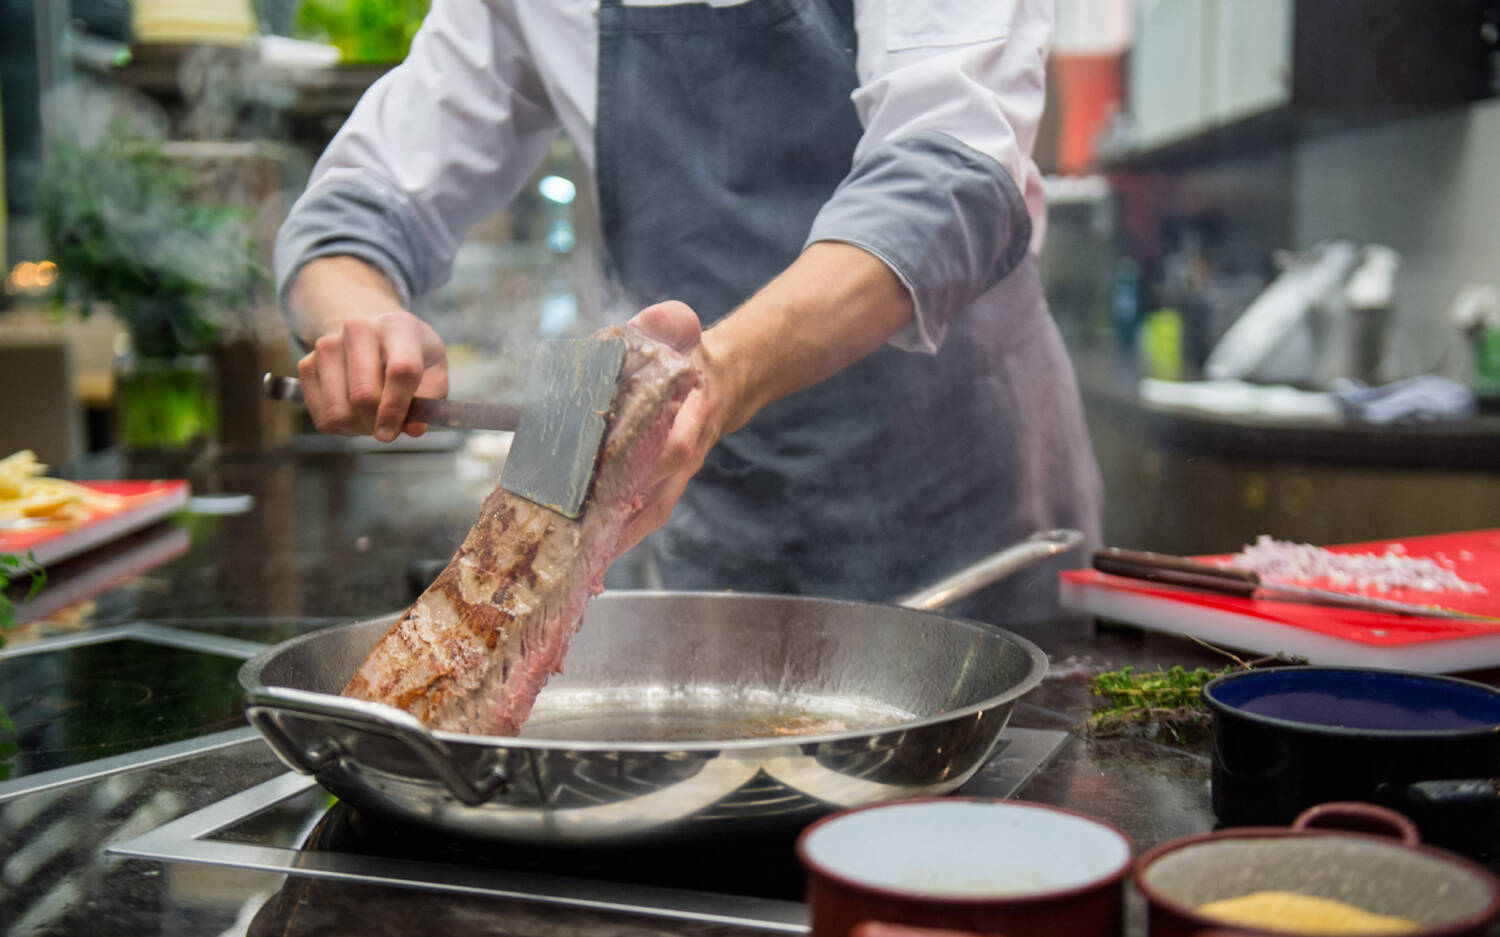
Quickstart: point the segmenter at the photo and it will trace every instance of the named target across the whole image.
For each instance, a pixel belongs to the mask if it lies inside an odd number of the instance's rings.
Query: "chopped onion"
[[[1383,554],[1334,552],[1324,548],[1278,540],[1262,533],[1255,542],[1220,564],[1255,571],[1266,582],[1296,583],[1323,582],[1336,589],[1366,593],[1382,593],[1398,590],[1433,592],[1485,593],[1484,585],[1464,580],[1454,571],[1455,563],[1444,555],[1436,559],[1408,555],[1404,544],[1390,544]],[[1465,551],[1460,557],[1468,561],[1473,556]]]

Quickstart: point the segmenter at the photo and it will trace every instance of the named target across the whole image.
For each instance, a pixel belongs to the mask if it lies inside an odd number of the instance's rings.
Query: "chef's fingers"
[[[668,345],[680,353],[687,353],[698,345],[701,335],[701,324],[696,313],[686,303],[672,300],[648,306],[636,314],[627,324],[633,326],[647,336]]]
[[[353,430],[361,434],[374,432],[377,422],[377,410],[384,396],[385,371],[381,336],[373,322],[363,318],[353,317],[344,322],[341,331],[342,339],[344,371]]]
[[[412,328],[409,321],[397,320],[382,323],[382,343],[385,355],[384,374],[384,387],[375,416],[374,436],[383,443],[393,441],[401,432],[411,400],[422,380],[424,369],[420,335]]]
[[[628,521],[621,543],[622,551],[635,546],[648,534],[664,525],[691,479],[701,467],[707,453],[717,440],[709,418],[707,396],[696,388],[683,402],[675,415],[670,433],[654,472],[654,483],[643,500],[641,509]]]
[[[318,429],[322,431],[321,416],[325,409],[323,391],[318,377],[317,364],[318,360],[315,352],[310,352],[297,361],[297,370],[301,393],[309,413]]]
[[[427,362],[415,395],[434,398],[446,398],[449,391],[446,357],[445,349],[439,344],[435,356],[430,349],[423,360]],[[428,427],[426,423],[408,422],[403,430],[414,438],[423,435]]]
[[[307,371],[299,362],[299,375],[308,385],[303,388],[315,426],[323,433],[351,436],[357,435],[349,402],[344,367],[344,352],[341,334],[332,334],[320,337],[315,344],[313,353],[303,360]],[[309,385],[312,389],[311,396],[307,396]]]
[[[668,478],[651,489],[643,500],[643,507],[627,523],[621,538],[618,556],[639,544],[649,534],[665,524],[693,473],[679,473]]]
[[[697,472],[709,451],[718,440],[711,411],[711,404],[705,388],[701,386],[691,391],[682,402],[674,416],[673,423],[656,468],[656,482],[683,473],[688,477]]]

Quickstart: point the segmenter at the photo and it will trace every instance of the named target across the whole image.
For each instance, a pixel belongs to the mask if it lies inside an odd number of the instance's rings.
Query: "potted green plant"
[[[324,41],[339,48],[344,64],[366,64],[399,62],[406,57],[411,41],[430,7],[430,0],[304,0],[297,14],[297,34],[305,38]]]
[[[218,414],[208,353],[227,316],[242,313],[254,304],[267,276],[253,246],[251,222],[244,212],[198,196],[191,172],[173,163],[160,146],[116,120],[96,143],[63,138],[52,141],[39,191],[39,211],[48,248],[59,272],[54,295],[60,305],[87,317],[101,303],[111,307],[129,336],[129,348],[117,356],[115,397],[120,445],[128,451],[183,451],[213,440]]]

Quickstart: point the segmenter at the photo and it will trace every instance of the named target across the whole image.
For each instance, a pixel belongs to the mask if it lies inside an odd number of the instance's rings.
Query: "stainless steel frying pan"
[[[928,611],[1079,543],[1081,534],[1065,530],[1042,532],[897,605],[735,593],[607,592],[592,601],[568,653],[565,673],[549,680],[519,738],[430,731],[404,710],[336,695],[394,619],[366,621],[312,633],[267,649],[242,667],[249,719],[288,765],[363,809],[440,831],[509,842],[557,845],[626,844],[641,840],[762,834],[798,827],[832,810],[904,797],[947,793],[962,784],[991,756],[1016,700],[1043,680],[1047,659],[1034,644],[1005,630]]]

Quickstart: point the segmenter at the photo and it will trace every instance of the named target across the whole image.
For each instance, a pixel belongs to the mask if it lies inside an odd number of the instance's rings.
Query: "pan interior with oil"
[[[543,690],[521,734],[522,739],[566,741],[670,743],[809,736],[875,730],[918,718],[915,713],[869,698],[777,692],[766,689],[739,689],[702,685],[683,688],[656,686]]]
[[[278,753],[296,769],[315,774],[326,789],[368,811],[441,832],[513,843],[578,844],[709,840],[792,831],[820,812],[905,797],[936,796],[959,787],[991,757],[1016,699],[1040,683],[1047,668],[1043,651],[1017,635],[975,622],[892,606],[792,596],[608,591],[590,603],[565,665],[543,688],[521,739],[442,732],[431,743],[409,722],[335,696],[393,620],[380,619],[310,632],[269,649],[245,665],[240,676]],[[308,753],[339,752],[314,763]]]

